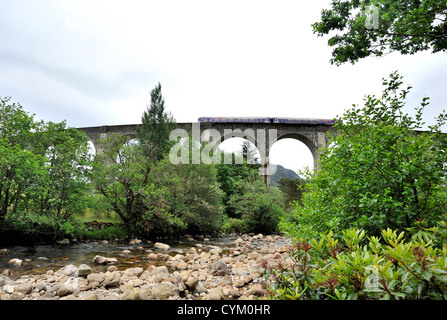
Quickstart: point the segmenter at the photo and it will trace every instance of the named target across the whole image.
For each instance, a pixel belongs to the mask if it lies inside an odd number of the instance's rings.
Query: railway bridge
[[[261,163],[260,174],[264,176],[265,182],[268,184],[270,180],[270,175],[276,171],[276,167],[269,165],[269,156],[271,147],[275,142],[286,138],[290,138],[298,140],[304,143],[312,153],[314,162],[314,168],[318,170],[319,166],[320,149],[327,146],[329,142],[329,133],[336,131],[332,125],[320,124],[271,123],[250,123],[198,122],[196,123],[177,123],[177,129],[170,134],[175,138],[187,136],[188,132],[192,132],[192,138],[197,141],[212,143],[217,147],[221,142],[234,137],[240,137],[246,139],[254,144],[260,152],[261,158]],[[127,137],[127,142],[135,138],[137,129],[142,124],[128,124],[126,125],[107,125],[92,127],[87,127],[77,128],[78,130],[83,131],[94,145],[96,153],[101,153],[102,149],[101,140],[106,138],[112,134],[116,134]]]

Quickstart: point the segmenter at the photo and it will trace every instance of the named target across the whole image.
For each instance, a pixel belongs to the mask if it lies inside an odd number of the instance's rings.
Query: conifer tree
[[[151,98],[150,105],[143,114],[142,119],[142,126],[137,131],[137,137],[142,146],[143,152],[148,155],[151,153],[155,160],[160,160],[165,152],[168,151],[170,146],[169,135],[172,129],[174,129],[176,124],[175,120],[171,114],[165,111],[165,102],[161,92],[161,84],[160,83],[150,92]]]

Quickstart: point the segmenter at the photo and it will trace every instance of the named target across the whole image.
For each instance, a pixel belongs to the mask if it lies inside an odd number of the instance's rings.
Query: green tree
[[[93,167],[95,173],[93,176],[93,182],[96,190],[104,196],[104,201],[108,204],[109,208],[118,214],[131,234],[136,235],[143,233],[150,233],[154,227],[154,223],[148,222],[142,226],[143,218],[147,220],[153,218],[146,214],[150,209],[154,209],[156,214],[157,212],[161,218],[163,215],[163,204],[155,199],[156,198],[155,191],[148,182],[151,164],[154,160],[154,156],[150,156],[147,151],[144,153],[140,144],[126,144],[128,138],[118,135],[111,135],[102,141],[103,147],[103,153],[96,155]],[[151,207],[152,203],[160,208],[158,211]]]
[[[176,235],[186,232],[199,233],[216,232],[222,223],[223,217],[223,209],[221,204],[222,192],[219,188],[216,177],[217,173],[214,165],[197,164],[193,165],[172,164],[167,153],[161,160],[155,161],[155,154],[149,154],[143,150],[140,144],[123,145],[126,139],[118,135],[113,135],[104,141],[104,153],[97,156],[94,169],[97,173],[94,177],[95,188],[102,194],[110,209],[116,212],[123,221],[130,234],[148,237],[153,237],[163,235]]]
[[[241,180],[236,184],[237,192],[231,196],[229,203],[235,210],[236,215],[240,217],[244,222],[246,228],[246,232],[272,233],[277,231],[280,220],[284,214],[284,194],[276,188],[268,188],[261,177],[258,175],[248,179]]]
[[[370,56],[381,56],[387,52],[396,51],[402,54],[413,54],[420,51],[430,50],[434,53],[447,50],[447,0],[406,1],[402,0],[372,0],[360,1],[356,0],[346,1],[333,0],[331,9],[323,9],[321,13],[321,21],[317,22],[312,25],[315,33],[319,36],[327,35],[335,31],[328,41],[328,45],[334,48],[332,55],[331,63],[338,65],[347,62],[354,63],[363,58]]]
[[[33,137],[32,130],[35,130],[37,127],[34,121],[33,116],[24,111],[21,105],[17,103],[10,103],[11,98],[1,98],[0,101],[0,191],[0,220],[4,221],[9,209],[17,210],[20,203],[23,199],[21,195],[25,193],[28,188],[34,184],[34,182],[39,175],[39,168],[43,159],[41,159],[33,153],[32,148]]]
[[[238,190],[237,185],[239,181],[248,179],[252,179],[259,175],[257,169],[253,168],[252,164],[248,163],[246,158],[242,158],[242,164],[235,164],[237,155],[233,153],[231,154],[232,164],[225,164],[223,160],[229,156],[222,153],[222,159],[221,164],[216,164],[217,172],[217,181],[219,182],[221,190],[224,192],[223,201],[225,208],[226,214],[231,218],[242,218],[236,211],[236,210],[229,201],[231,197],[237,195]]]
[[[90,182],[89,184],[91,157],[89,153],[88,140],[85,134],[74,128],[67,127],[65,121],[58,123],[49,122],[44,124],[37,136],[38,140],[38,146],[36,150],[40,149],[40,153],[45,157],[45,174],[41,177],[34,200],[34,210],[53,213],[57,216],[66,219],[75,213],[79,213],[85,209],[83,205],[86,196],[90,190]]]
[[[166,157],[155,165],[151,172],[154,185],[158,188],[165,190],[166,194],[166,202],[169,213],[178,218],[185,224],[185,229],[180,231],[184,231],[192,234],[215,233],[219,230],[223,222],[223,208],[222,201],[223,193],[219,186],[217,179],[217,171],[214,164],[180,164],[174,165]]]
[[[67,128],[65,122],[55,123],[34,120],[34,115],[27,114],[19,103],[10,103],[10,98],[1,99],[0,112],[0,219],[2,223],[7,222],[8,227],[29,233],[48,232],[57,236],[61,233],[72,234],[74,226],[70,216],[83,209],[82,205],[89,188],[89,162],[87,138],[84,134],[73,128]]]
[[[163,154],[167,152],[172,144],[169,140],[170,133],[176,126],[175,120],[170,113],[166,113],[164,104],[165,102],[161,92],[161,84],[159,83],[151,92],[151,102],[146,111],[144,111],[142,118],[142,125],[137,130],[137,136],[142,146],[144,152],[149,155],[149,153],[155,157],[154,160],[159,160],[163,158]]]
[[[283,230],[294,234],[298,233],[312,235],[335,228],[361,227],[373,235],[379,234],[381,229],[391,228],[402,231],[419,225],[434,226],[445,211],[447,200],[445,190],[447,172],[445,165],[447,142],[444,135],[440,131],[440,127],[446,122],[447,116],[443,112],[437,119],[437,123],[425,132],[419,130],[424,124],[422,120],[423,108],[429,104],[426,97],[417,109],[415,118],[403,113],[405,99],[411,87],[401,90],[402,78],[396,72],[383,82],[385,87],[382,97],[366,96],[364,108],[354,107],[346,112],[337,125],[338,134],[333,139],[332,146],[323,151],[320,170],[312,174],[303,197],[303,206],[295,205],[296,224],[282,223]]]

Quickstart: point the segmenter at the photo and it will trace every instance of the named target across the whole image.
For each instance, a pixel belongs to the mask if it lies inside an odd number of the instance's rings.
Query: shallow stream
[[[94,256],[98,255],[110,258],[116,258],[118,262],[116,265],[119,270],[134,267],[141,267],[145,268],[150,264],[164,264],[164,262],[154,261],[148,261],[146,258],[151,249],[155,252],[160,252],[153,249],[154,243],[148,243],[144,241],[135,245],[128,242],[111,242],[105,243],[99,240],[98,242],[78,243],[73,243],[66,245],[59,244],[55,245],[21,246],[15,246],[4,248],[10,251],[6,254],[0,255],[0,274],[5,269],[9,269],[12,273],[11,278],[17,278],[25,274],[42,274],[49,270],[55,271],[68,264],[76,264],[74,265],[86,264],[90,266],[94,272],[106,271],[108,266],[100,265],[94,265],[92,262]],[[185,254],[187,250],[192,247],[202,247],[205,251],[207,246],[219,246],[225,251],[233,246],[233,242],[238,236],[224,236],[226,237],[211,238],[207,241],[193,240],[161,241],[170,245],[171,249],[165,252],[170,255],[181,253]],[[21,266],[15,266],[8,263],[8,261],[15,258],[22,260]],[[126,256],[122,254],[122,250],[129,250],[132,252]]]

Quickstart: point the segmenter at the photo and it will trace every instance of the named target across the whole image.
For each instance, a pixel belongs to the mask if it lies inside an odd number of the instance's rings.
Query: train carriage
[[[223,123],[271,123],[271,118],[265,117],[201,117],[197,120],[200,122]]]
[[[322,125],[334,125],[336,120],[330,119],[325,119],[303,118],[283,118],[255,117],[200,117],[197,121],[204,123],[271,123],[294,124],[299,124]]]
[[[303,124],[324,125],[333,125],[335,124],[335,120],[331,119],[325,119],[305,118],[272,118],[272,122],[275,123],[296,124]]]

